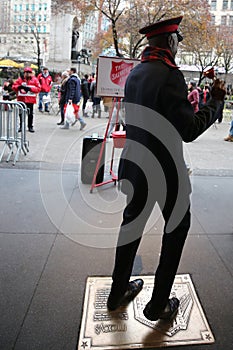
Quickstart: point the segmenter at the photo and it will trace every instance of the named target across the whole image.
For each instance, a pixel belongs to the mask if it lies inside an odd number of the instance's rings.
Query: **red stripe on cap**
[[[156,35],[167,33],[169,33],[176,32],[178,29],[178,24],[172,24],[170,25],[163,26],[160,28],[158,28],[152,31],[147,34],[146,35],[147,38],[150,38]]]

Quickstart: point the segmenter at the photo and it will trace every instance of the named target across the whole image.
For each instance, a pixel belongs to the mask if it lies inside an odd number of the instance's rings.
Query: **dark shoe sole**
[[[142,290],[144,282],[142,279],[136,279],[136,280],[129,282],[128,288],[124,295],[119,299],[117,300],[111,296],[111,293],[109,296],[107,303],[107,307],[109,311],[113,311],[117,309],[119,307],[128,305],[139,293]]]
[[[172,320],[176,315],[178,311],[180,302],[179,301],[178,299],[173,297],[174,298],[172,298],[168,300],[169,311],[164,311],[156,313],[152,312],[151,308],[152,304],[151,302],[148,303],[143,311],[144,316],[151,321],[157,321],[158,319],[165,320]]]

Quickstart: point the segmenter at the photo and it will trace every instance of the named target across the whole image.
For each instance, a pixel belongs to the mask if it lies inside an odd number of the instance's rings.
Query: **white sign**
[[[97,75],[97,95],[101,96],[112,97],[124,97],[124,88],[126,80],[130,72],[140,61],[136,59],[129,59],[114,57],[100,56],[98,60]]]

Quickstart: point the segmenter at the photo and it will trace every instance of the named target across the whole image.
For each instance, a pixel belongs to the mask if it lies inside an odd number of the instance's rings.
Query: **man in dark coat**
[[[88,81],[88,76],[89,75],[85,74],[83,79],[81,81],[81,91],[83,99],[82,109],[83,113],[84,118],[85,117],[88,117],[88,115],[89,114],[85,113],[85,110],[86,104],[90,96],[89,94]]]
[[[75,105],[78,111],[78,106],[80,102],[81,94],[81,84],[80,79],[77,74],[77,71],[75,67],[71,68],[69,72],[70,76],[67,82],[66,88],[65,103],[66,105],[71,103]],[[85,128],[86,124],[81,116],[77,114],[77,117],[72,125],[73,126],[75,125],[78,120],[79,120],[80,124],[80,130],[82,130]],[[69,124],[70,123],[66,122],[62,129],[69,129]]]
[[[146,224],[156,202],[159,204],[165,223],[159,264],[155,274],[154,289],[150,300],[143,310],[146,318],[154,321],[158,319],[172,319],[178,311],[179,301],[176,296],[169,299],[170,294],[190,225],[190,199],[191,185],[183,156],[182,141],[189,142],[194,140],[215,122],[217,117],[216,113],[226,93],[224,83],[218,80],[214,82],[212,90],[212,97],[205,106],[195,114],[191,105],[187,98],[188,93],[185,81],[174,60],[179,42],[183,39],[177,28],[183,17],[178,17],[156,23],[141,29],[140,34],[146,34],[149,44],[142,53],[142,62],[131,71],[126,82],[125,91],[126,125],[126,142],[121,157],[119,168],[119,178],[122,190],[127,196],[127,201],[119,234],[116,252],[114,269],[112,277],[113,281],[107,304],[109,311],[114,310],[132,300],[141,290],[143,286],[143,279],[138,279],[129,282],[136,253]]]

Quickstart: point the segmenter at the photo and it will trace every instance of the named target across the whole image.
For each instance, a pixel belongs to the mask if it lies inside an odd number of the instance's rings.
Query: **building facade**
[[[28,0],[24,1],[20,0],[9,0],[7,1],[3,0],[1,3],[1,13],[4,17],[2,22],[0,34],[1,45],[0,52],[1,57],[6,57],[6,56],[21,60],[37,61],[38,42],[40,42],[40,55],[43,64],[48,58],[49,39],[50,33],[51,5],[51,0],[42,1]]]
[[[88,16],[84,24],[80,24],[79,13],[74,11],[73,7],[66,7],[66,11],[56,15],[52,14],[52,0],[0,0],[0,15],[1,19],[0,26],[0,58],[7,57],[21,61],[37,62],[38,56],[38,44],[40,53],[40,65],[49,65],[49,69],[61,70],[69,66],[72,62],[76,62],[81,66],[77,56],[79,52],[85,52],[85,55],[81,55],[82,60],[81,65],[85,56],[90,56],[90,43],[94,38],[98,25],[97,13],[93,13]]]
[[[233,26],[233,0],[209,0],[210,9],[212,16],[212,20],[213,24],[218,25],[224,25]]]

